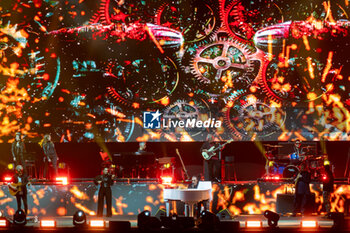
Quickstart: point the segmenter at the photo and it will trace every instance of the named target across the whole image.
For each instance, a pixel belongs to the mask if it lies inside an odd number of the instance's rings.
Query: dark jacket
[[[325,170],[325,175],[326,175],[325,179],[321,179],[323,180],[323,191],[332,192],[334,191],[334,177],[332,171],[329,170]]]
[[[21,179],[22,186],[21,184],[21,189],[23,193],[23,195],[27,195],[27,186],[26,186],[28,183],[29,182],[28,177],[26,174],[24,174],[21,176],[20,176],[17,174],[15,174],[13,178],[13,183],[18,183],[19,181],[19,176],[22,180]]]
[[[188,189],[197,189],[198,187],[199,181],[196,185],[192,183],[188,185]]]
[[[98,185],[98,181],[102,181],[100,185],[100,189],[109,188],[113,185],[114,181],[115,180],[113,180],[111,175],[107,174],[108,175],[99,175],[95,177],[94,183],[97,185]]]
[[[297,181],[296,186],[296,194],[310,194],[310,189],[309,185],[311,181],[311,174],[307,171],[301,171],[300,174],[300,176]]]
[[[14,141],[11,146],[11,148],[12,156],[16,158],[17,159],[23,159],[23,155],[25,152],[25,145],[23,141],[18,141],[20,142]],[[18,142],[18,146],[17,144]]]
[[[57,157],[57,156],[54,144],[53,142],[48,142],[44,144],[43,145],[43,149],[45,156],[51,159],[55,157]]]

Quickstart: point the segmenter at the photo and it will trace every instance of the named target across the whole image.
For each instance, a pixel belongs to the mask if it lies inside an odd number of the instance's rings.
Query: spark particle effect
[[[84,211],[87,215],[96,216],[98,188],[90,183],[79,184],[69,185],[65,187],[42,185],[32,185],[29,191],[28,195],[29,215],[46,216],[72,216],[78,209]],[[276,211],[276,199],[278,194],[285,193],[285,189],[291,192],[291,185],[280,183],[253,183],[249,184],[219,185],[213,185],[213,200],[210,205],[210,210],[217,214],[222,209],[227,209],[233,214],[260,214],[267,210]],[[151,211],[154,216],[159,208],[165,208],[165,204],[163,198],[163,190],[164,186],[160,184],[116,184],[112,186],[112,210],[114,215],[136,215],[146,209]],[[335,185],[335,191],[331,196],[331,205],[332,211],[344,212],[345,206],[345,201],[350,198],[350,190],[349,185]],[[16,199],[9,194],[7,185],[2,185],[0,191],[4,194],[0,199],[0,204],[2,205],[6,215],[13,215],[16,208]],[[322,195],[322,187],[318,184],[311,184],[311,190],[315,195],[316,212],[320,213],[325,211],[322,207],[323,200]],[[177,203],[172,212],[181,214],[184,209],[183,203]],[[174,184],[174,187],[185,188],[183,184]]]
[[[20,131],[27,136],[27,142],[38,142],[42,134],[50,132],[56,142],[92,142],[96,141],[115,142],[140,141],[204,141],[209,131],[215,132],[219,140],[290,140],[296,138],[312,141],[323,140],[349,140],[350,128],[348,119],[350,104],[349,87],[350,67],[347,55],[350,51],[350,11],[348,1],[321,1],[265,0],[261,1],[221,0],[157,1],[67,0],[25,1],[0,2],[0,26],[0,142],[11,142],[15,132]],[[193,110],[187,114],[189,119],[194,113],[198,119],[205,120],[211,117],[221,121],[223,127],[194,131],[188,128],[160,129],[143,129],[143,111],[158,111],[163,114],[174,114],[173,119],[179,119],[176,109],[181,105]],[[253,211],[256,207],[251,205],[248,210]],[[179,113],[187,112],[180,108]]]

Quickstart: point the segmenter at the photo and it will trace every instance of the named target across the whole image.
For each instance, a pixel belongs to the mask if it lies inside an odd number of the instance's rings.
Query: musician
[[[302,214],[304,214],[308,196],[311,194],[309,185],[311,181],[311,175],[307,169],[305,164],[302,164],[301,167],[300,172],[297,176],[295,183],[295,192],[294,207],[293,216],[296,216],[297,213],[301,211]]]
[[[112,165],[112,162],[109,155],[107,151],[101,148],[99,153],[102,160],[102,165],[101,163],[102,168],[109,167]]]
[[[99,188],[98,197],[98,201],[97,216],[102,217],[103,215],[104,199],[106,199],[107,211],[107,217],[112,217],[112,195],[111,186],[113,185],[115,176],[110,174],[109,169],[107,167],[103,169],[102,175],[98,175],[95,179],[94,182],[95,184],[100,186]]]
[[[205,201],[201,201],[197,203],[192,207],[194,208],[194,212],[198,218],[200,215],[201,209],[204,209],[205,205]],[[197,189],[198,187],[199,182],[200,178],[200,175],[196,176],[192,176],[192,180],[191,178],[192,183],[190,185],[189,183],[188,189]]]
[[[191,178],[192,183],[187,187],[190,189],[197,189],[199,183],[199,179],[198,176],[192,176],[192,180]]]
[[[134,153],[140,155],[147,153],[146,149],[147,147],[147,146],[146,142],[139,142],[139,146],[138,150]]]
[[[134,168],[134,173],[136,173],[135,175],[139,178],[144,178],[153,177],[155,176],[154,171],[155,173],[155,169],[150,169],[150,168],[145,162],[147,161],[148,163],[154,160],[154,153],[148,150],[147,147],[147,143],[145,142],[139,142],[139,147],[137,151],[135,152],[136,158],[136,167],[135,165],[136,171]]]
[[[17,165],[21,165],[25,167],[25,163],[23,155],[24,155],[25,151],[25,145],[23,141],[22,140],[20,131],[15,134],[15,139],[11,146],[11,150],[13,158],[14,163]]]
[[[17,165],[15,169],[16,171],[16,173],[13,178],[13,183],[8,185],[10,186],[10,188],[16,191],[17,190],[19,190],[20,191],[16,193],[17,206],[17,210],[20,210],[21,208],[21,200],[23,200],[24,208],[26,214],[28,213],[27,194],[27,187],[26,187],[29,182],[28,181],[28,177],[24,172],[23,166],[21,165]],[[14,186],[14,184],[22,184],[19,186]]]
[[[275,170],[277,166],[275,162],[273,161],[266,160],[265,167],[266,175],[268,175],[276,173]]]
[[[325,172],[322,180],[323,186],[323,201],[327,214],[328,217],[331,211],[331,205],[330,201],[331,197],[331,194],[334,190],[334,178],[333,173],[331,169],[330,165],[326,165],[325,164],[324,169]]]
[[[304,152],[303,153],[303,148],[301,146],[301,142],[298,138],[296,141],[295,139],[294,146],[294,153],[291,154],[290,157],[291,155],[290,159],[293,160],[299,160],[300,158],[300,156],[302,156]]]
[[[280,165],[279,163],[274,161],[276,157],[276,149],[283,146],[275,145],[265,144],[264,147],[266,148],[264,157],[266,160],[265,167],[265,171],[266,171],[265,175],[269,176],[271,174],[279,174]]]
[[[217,150],[213,151],[214,155],[208,160],[204,160],[205,163],[204,166],[207,167],[207,174],[204,176],[210,181],[219,182],[221,181],[219,153],[220,153],[220,150]],[[218,142],[214,142],[214,135],[210,134],[208,134],[206,142],[202,145],[201,150],[202,153],[208,151],[210,148],[215,147],[215,148],[220,146]]]
[[[57,171],[58,171],[57,167],[57,163],[58,157],[55,148],[54,144],[51,140],[51,135],[49,134],[44,135],[44,136],[42,145],[44,153],[44,160],[45,164],[44,169],[44,176],[46,179],[46,175],[48,171],[49,165],[50,162],[53,166],[55,177],[57,176]]]

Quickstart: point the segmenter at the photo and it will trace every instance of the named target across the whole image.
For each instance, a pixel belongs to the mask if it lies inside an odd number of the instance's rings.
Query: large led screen
[[[349,72],[350,40],[349,1],[281,0],[186,0],[170,1],[148,0],[27,0],[0,1],[0,142],[10,142],[17,131],[24,133],[27,142],[38,142],[44,133],[50,133],[56,142],[97,142],[154,141],[204,141],[210,132],[218,140],[246,140],[285,141],[297,138],[304,140],[348,140],[350,131],[349,118]]]

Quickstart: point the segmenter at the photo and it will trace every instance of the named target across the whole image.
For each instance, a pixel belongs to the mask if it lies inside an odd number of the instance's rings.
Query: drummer
[[[295,165],[299,164],[300,160],[300,158],[304,156],[305,153],[304,152],[302,147],[301,146],[301,142],[298,138],[296,141],[295,139],[294,146],[294,152],[291,154],[290,155],[291,164]]]

